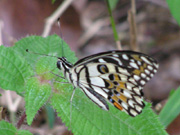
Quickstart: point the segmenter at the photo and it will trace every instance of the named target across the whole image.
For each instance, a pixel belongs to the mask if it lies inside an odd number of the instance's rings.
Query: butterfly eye
[[[59,58],[57,62],[57,66],[61,71],[62,67],[62,62]]]

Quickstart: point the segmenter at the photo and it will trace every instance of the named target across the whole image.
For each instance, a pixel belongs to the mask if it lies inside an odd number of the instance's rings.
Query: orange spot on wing
[[[121,107],[117,102],[115,102],[113,103],[115,107],[122,111],[123,109],[122,105]]]

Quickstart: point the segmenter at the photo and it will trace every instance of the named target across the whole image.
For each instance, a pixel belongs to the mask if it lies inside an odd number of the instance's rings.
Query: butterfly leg
[[[54,73],[50,71],[50,73],[52,73],[54,75],[63,79],[67,79],[63,77]]]
[[[76,87],[74,87],[72,95],[70,101],[70,128],[71,130],[71,126],[72,114],[72,101],[75,93]]]
[[[53,82],[56,82],[64,84],[71,84],[69,82],[65,82],[55,81]]]
[[[63,77],[53,73],[54,72],[49,72],[56,76],[63,79],[67,79]],[[69,84],[69,82],[65,82],[55,81],[56,82],[67,84]]]

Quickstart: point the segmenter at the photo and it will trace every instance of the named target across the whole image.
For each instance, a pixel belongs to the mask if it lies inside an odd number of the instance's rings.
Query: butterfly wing
[[[108,101],[120,110],[125,112],[132,116],[135,116],[141,113],[144,106],[143,99],[143,94],[142,89],[146,82],[153,76],[155,72],[157,72],[158,65],[156,61],[150,57],[144,54],[134,52],[124,51],[112,51],[110,52],[102,53],[87,57],[83,59],[78,61],[74,66],[73,70],[77,73],[77,77],[78,85],[91,100],[103,109],[108,110],[108,106],[104,99]]]
[[[157,71],[157,70],[159,66],[156,60],[149,56],[145,54],[137,52],[129,51],[108,51],[110,52],[105,52],[89,56],[82,59],[75,63],[74,67],[78,67],[79,66],[88,64],[93,63],[110,63],[115,65],[119,67],[124,70],[127,70],[129,74],[133,77],[138,84],[138,85],[143,87],[146,83],[148,81],[152,78]]]

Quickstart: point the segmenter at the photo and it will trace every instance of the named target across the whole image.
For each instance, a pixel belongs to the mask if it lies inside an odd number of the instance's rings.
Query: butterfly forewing
[[[100,107],[105,110],[109,110],[107,103],[104,101],[106,100],[120,110],[124,111],[131,116],[135,116],[141,113],[144,106],[143,99],[143,94],[142,90],[144,85],[152,78],[157,71],[158,65],[156,61],[152,58],[144,54],[130,51],[111,51],[107,52],[101,53],[86,57],[78,61],[72,66],[68,72],[69,74],[69,78],[75,87],[80,87],[85,94],[95,103]]]
[[[158,62],[149,56],[141,53],[130,51],[108,51],[110,52],[106,52],[93,55],[86,57],[82,59],[75,63],[74,67],[77,67],[81,65],[85,65],[91,63],[110,63],[118,66],[122,68],[118,68],[117,72],[124,72],[128,71],[129,75],[130,73],[139,85],[144,86],[146,82],[150,80],[154,75],[157,71],[158,67]],[[95,72],[94,70],[93,72]]]

